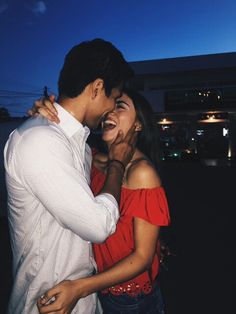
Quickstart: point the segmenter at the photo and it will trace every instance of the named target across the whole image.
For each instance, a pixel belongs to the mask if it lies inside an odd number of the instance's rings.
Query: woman
[[[164,313],[164,308],[157,280],[159,265],[159,236],[160,226],[167,226],[170,221],[168,207],[164,190],[161,185],[161,181],[157,171],[157,151],[156,146],[157,142],[153,119],[153,111],[145,98],[136,92],[127,89],[118,101],[114,111],[108,114],[102,125],[102,138],[108,147],[115,139],[119,130],[123,130],[124,136],[134,124],[138,135],[136,149],[132,159],[125,169],[120,202],[120,219],[115,233],[108,238],[103,244],[94,244],[94,253],[99,273],[91,277],[71,281],[65,280],[47,292],[45,296],[38,301],[38,306],[40,313],[70,313],[78,299],[99,290],[99,297],[104,313]],[[95,151],[92,172],[92,189],[95,194],[99,193],[105,179],[108,164],[106,155]],[[51,299],[53,303],[49,304]]]

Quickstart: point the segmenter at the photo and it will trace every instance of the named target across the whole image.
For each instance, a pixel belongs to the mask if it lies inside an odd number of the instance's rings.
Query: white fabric
[[[9,314],[38,313],[36,302],[37,298],[54,285],[65,279],[74,279],[87,276],[93,272],[95,265],[90,242],[102,242],[114,231],[118,217],[118,204],[111,194],[101,194],[94,198],[90,189],[91,151],[86,142],[90,130],[83,126],[70,114],[56,103],[60,121],[59,125],[52,123],[41,117],[29,119],[11,134],[4,150],[7,190],[8,188],[8,214],[13,254],[13,265],[14,285],[9,306]],[[96,294],[80,299],[72,313],[94,313],[96,306]]]

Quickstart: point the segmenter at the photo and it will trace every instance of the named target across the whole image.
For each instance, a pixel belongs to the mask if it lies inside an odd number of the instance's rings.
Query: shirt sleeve
[[[139,218],[143,219],[152,224],[159,226],[168,226],[170,223],[170,217],[167,199],[164,189],[161,186],[156,188],[148,189],[142,189],[134,190],[129,201],[132,207],[132,215]]]
[[[37,198],[43,205],[46,210],[50,212],[63,227],[69,229],[85,240],[97,243],[102,242],[111,234],[115,231],[117,221],[119,217],[118,210],[118,205],[115,199],[112,195],[104,193],[94,197],[92,192],[87,182],[82,169],[77,169],[74,163],[73,154],[68,140],[64,138],[62,134],[43,130],[38,131],[35,136],[31,136],[24,135],[17,149],[16,164],[21,170],[21,179],[27,190]]]

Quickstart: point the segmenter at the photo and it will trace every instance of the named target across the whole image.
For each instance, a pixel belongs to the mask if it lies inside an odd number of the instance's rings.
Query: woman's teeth
[[[104,120],[104,127],[102,127],[106,130],[110,130],[116,127],[116,123],[114,121],[110,120],[106,120],[105,122]]]

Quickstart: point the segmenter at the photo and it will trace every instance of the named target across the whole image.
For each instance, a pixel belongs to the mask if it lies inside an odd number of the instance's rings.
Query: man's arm
[[[38,300],[38,308],[40,313],[50,313],[60,311],[59,313],[71,313],[78,299],[86,296],[92,293],[118,284],[130,280],[146,270],[150,268],[156,249],[156,243],[159,233],[159,227],[151,224],[146,221],[139,218],[134,218],[134,233],[135,247],[131,254],[121,260],[109,269],[93,276],[72,281],[66,280],[60,283],[45,293],[43,297]],[[50,304],[50,300],[54,300],[52,304]]]
[[[65,228],[69,229],[85,240],[96,242],[103,242],[110,233],[114,232],[118,218],[118,212],[117,203],[111,194],[101,194],[94,198],[83,173],[83,169],[76,169],[74,165],[74,160],[69,142],[67,143],[61,134],[43,129],[38,131],[34,134],[24,135],[21,142],[18,146],[15,166],[20,172],[21,180],[28,191],[37,198],[47,211]]]
[[[134,125],[127,133],[124,138],[121,130],[118,134],[111,146],[108,153],[108,166],[106,178],[104,185],[101,191],[103,193],[109,193],[113,195],[116,199],[119,204],[120,194],[122,182],[126,166],[130,161],[133,155],[135,148],[137,133],[135,130]]]

